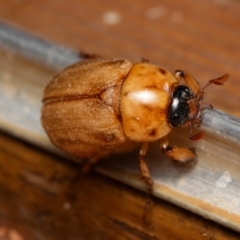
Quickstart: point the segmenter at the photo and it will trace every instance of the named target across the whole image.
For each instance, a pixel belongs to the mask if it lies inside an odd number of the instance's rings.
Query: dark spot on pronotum
[[[156,129],[152,129],[149,134],[149,136],[153,136],[156,135],[157,131]]]
[[[139,72],[136,74],[136,78],[140,78],[144,75],[140,72]]]
[[[135,130],[134,128],[130,128],[129,130],[132,134],[133,132],[134,134]]]
[[[167,71],[161,68],[159,68],[159,71],[162,72],[160,73],[164,75],[168,72]]]

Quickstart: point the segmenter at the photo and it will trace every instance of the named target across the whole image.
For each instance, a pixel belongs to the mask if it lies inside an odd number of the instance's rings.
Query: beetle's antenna
[[[188,120],[189,134],[189,139],[193,140],[197,140],[201,139],[204,135],[204,131],[200,131],[199,133],[193,135],[193,127],[200,127],[201,123],[202,116],[205,106],[207,106],[211,108],[213,108],[213,107],[210,103],[202,101],[201,100],[203,96],[203,94],[206,88],[212,84],[221,85],[223,85],[224,82],[226,82],[230,75],[226,74],[222,76],[221,77],[210,80],[208,82],[205,86],[198,91],[193,99],[189,100],[190,112],[190,116]]]
[[[223,85],[224,81],[225,83],[229,77],[229,76],[230,75],[226,74],[222,76],[208,81],[208,82],[203,88],[198,91],[195,98],[198,100],[200,100],[201,99],[206,88],[212,84],[221,85]],[[207,105],[210,105],[208,102]]]

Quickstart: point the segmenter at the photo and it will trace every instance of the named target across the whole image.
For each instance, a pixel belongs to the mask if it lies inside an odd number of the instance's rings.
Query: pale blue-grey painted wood
[[[0,21],[0,46],[7,48],[32,60],[53,68],[59,69],[64,67],[72,63],[81,60],[77,52],[67,48],[60,46],[54,44],[50,42],[40,38],[33,36],[26,32],[11,26],[5,23]]]

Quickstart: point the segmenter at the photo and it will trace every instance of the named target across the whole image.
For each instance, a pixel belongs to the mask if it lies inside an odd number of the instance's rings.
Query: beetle
[[[168,70],[144,61],[136,63],[123,59],[103,59],[95,55],[85,55],[86,59],[68,67],[53,78],[44,90],[41,121],[45,130],[53,144],[76,158],[87,160],[81,171],[88,172],[100,159],[115,153],[130,151],[138,147],[140,148],[139,157],[139,164],[142,177],[148,188],[148,196],[152,194],[153,183],[146,163],[146,159],[149,143],[159,140],[162,152],[175,161],[184,162],[194,159],[196,155],[192,149],[169,145],[168,136],[174,127],[189,126],[189,139],[197,140],[203,137],[203,130],[194,135],[192,129],[201,125],[202,114],[206,105],[212,107],[203,101],[204,90],[211,84],[221,85],[229,78],[227,74],[210,81],[201,89],[196,80],[184,71],[178,70],[172,75]],[[186,84],[179,84],[183,78]]]

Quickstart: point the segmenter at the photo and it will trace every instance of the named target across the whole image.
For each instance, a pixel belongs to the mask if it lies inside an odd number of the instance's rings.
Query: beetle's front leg
[[[181,70],[176,70],[175,73],[175,78],[180,82],[181,79],[183,78],[186,84],[192,91],[194,95],[196,95],[200,89],[200,87],[197,81],[189,74]]]
[[[146,143],[142,143],[140,150],[139,159],[139,163],[141,175],[144,182],[146,183],[147,187],[147,197],[145,207],[144,209],[143,220],[146,224],[149,224],[148,219],[147,221],[148,212],[150,208],[153,203],[152,202],[151,195],[152,197],[153,183],[152,178],[151,178],[149,169],[146,162],[146,155],[148,150],[149,144],[150,143],[144,142]]]
[[[165,138],[164,141],[161,142],[161,148],[164,154],[165,154],[170,158],[174,160],[180,162],[184,162],[182,163],[192,160],[194,160],[196,156],[195,152],[192,149],[179,147],[174,146],[170,146],[167,138]]]

